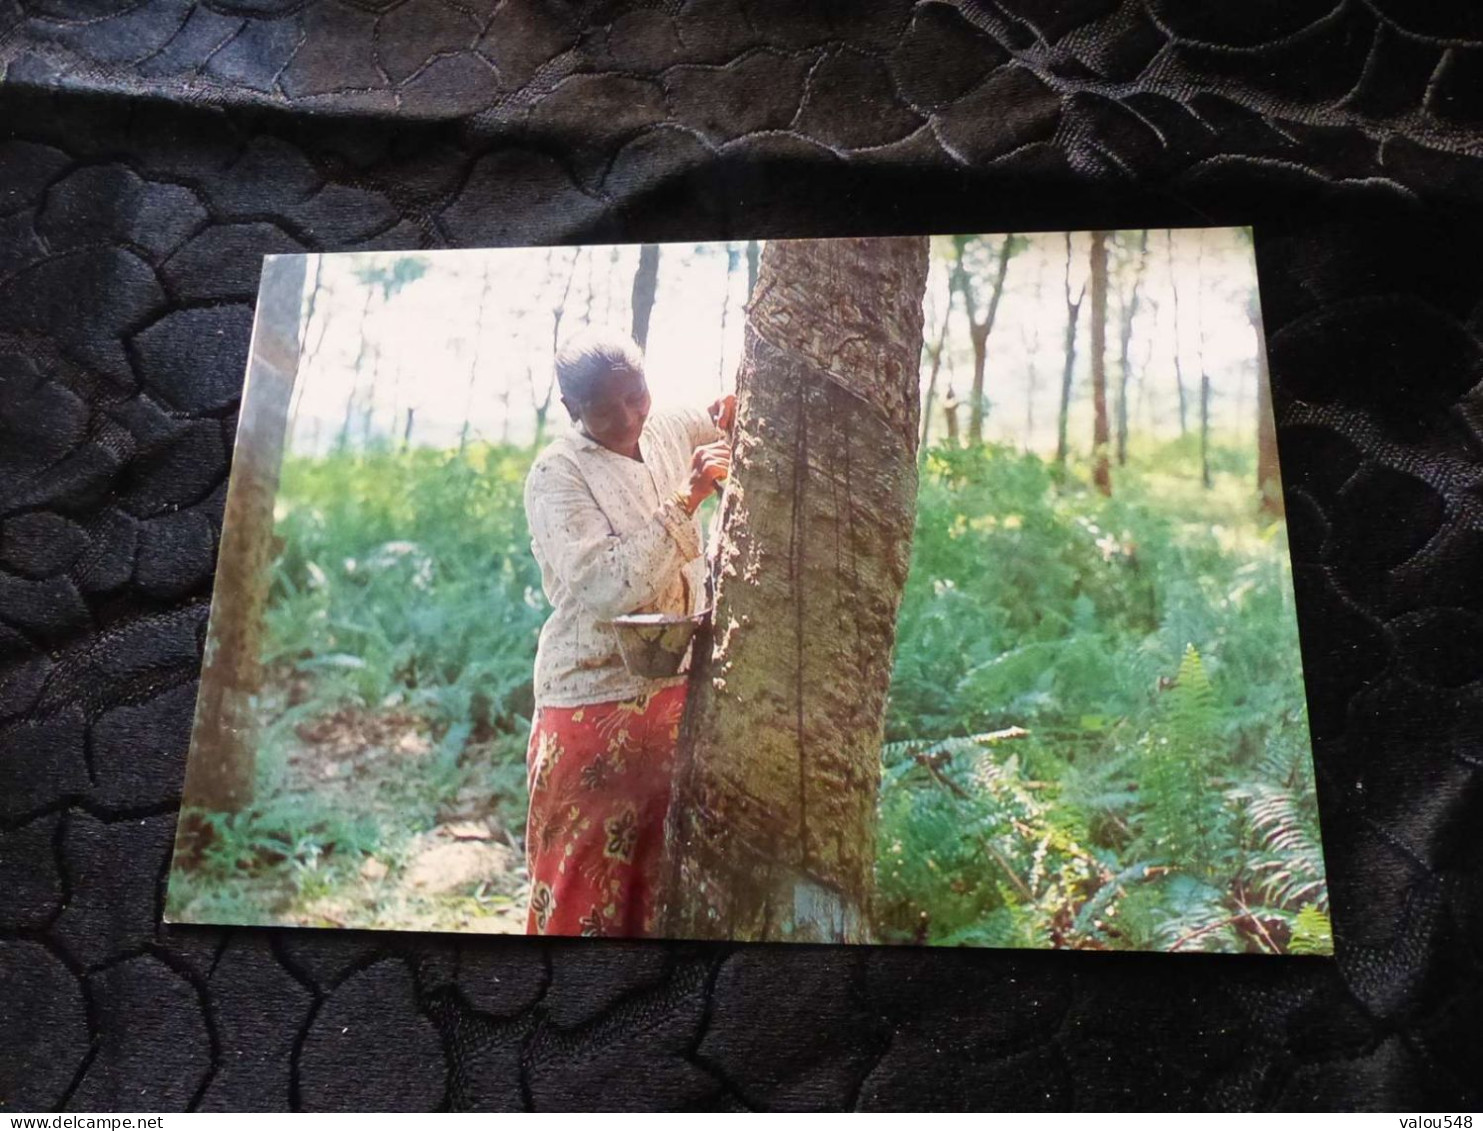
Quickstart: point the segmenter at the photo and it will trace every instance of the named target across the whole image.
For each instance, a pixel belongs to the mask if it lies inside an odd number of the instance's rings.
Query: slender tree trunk
[[[1131,369],[1130,351],[1133,327],[1140,305],[1144,270],[1146,261],[1148,233],[1144,229],[1140,234],[1134,263],[1132,287],[1126,302],[1122,304],[1122,314],[1120,330],[1119,381],[1116,399],[1116,449],[1118,467],[1126,466],[1129,428],[1128,397]]]
[[[402,433],[402,450],[405,451],[411,446],[411,440],[414,426],[415,412],[415,407],[410,406],[406,409],[404,425]]]
[[[657,279],[660,250],[658,244],[645,244],[641,246],[639,264],[635,274],[632,292],[632,336],[642,349],[646,347],[651,315],[657,291]]]
[[[1020,326],[1021,339],[1028,359],[1026,382],[1025,427],[1022,447],[1027,453],[1034,450],[1035,403],[1039,383],[1038,359],[1041,341],[1038,320],[1030,320]],[[1034,308],[1039,311],[1044,294],[1044,274],[1042,269],[1037,269],[1034,293]]]
[[[1182,357],[1180,335],[1180,310],[1178,280],[1178,272],[1175,265],[1173,231],[1169,229],[1166,233],[1173,315],[1174,367],[1178,400],[1178,408],[1180,435],[1185,436],[1188,432],[1188,401],[1182,366]]]
[[[361,372],[366,359],[369,346],[367,332],[370,307],[374,297],[375,285],[367,281],[365,302],[361,313],[357,354],[353,367],[350,390],[346,403],[345,414],[336,444],[337,450],[344,450],[348,444],[361,377]]]
[[[259,716],[253,701],[261,688],[263,629],[274,553],[274,511],[290,405],[300,359],[303,326],[301,320],[306,277],[304,256],[275,256],[265,259],[248,361],[247,382],[239,416],[189,761],[184,792],[185,806],[220,812],[239,811],[252,801]]]
[[[670,881],[665,934],[674,937],[856,942],[868,938],[883,717],[899,603],[910,557],[915,505],[923,294],[929,265],[926,238],[769,242],[763,254],[740,369],[735,461],[722,506],[713,630],[697,639],[669,828]]]
[[[613,303],[614,296],[617,291],[616,279],[618,266],[621,262],[621,253],[618,247],[614,246],[610,253],[607,283],[605,291],[604,324],[611,324],[614,318]]]
[[[1270,517],[1281,517],[1284,511],[1270,377],[1266,351],[1263,321],[1257,294],[1253,291],[1248,302],[1247,311],[1256,339],[1257,383],[1257,481],[1260,513]]]
[[[937,382],[943,359],[952,306],[952,289],[949,287],[945,308],[934,343],[928,349],[928,356],[930,363],[929,379],[922,410],[920,439],[918,447],[919,459],[925,459],[931,426]]]
[[[750,303],[757,282],[760,256],[760,245],[758,240],[749,240],[746,246],[747,278],[747,302]]]
[[[1034,423],[1034,404],[1038,388],[1038,366],[1033,349],[1028,356],[1026,380],[1026,406],[1024,435],[1021,448],[1027,453],[1033,451]]]
[[[969,427],[969,444],[979,447],[983,442],[983,429],[985,414],[985,377],[987,342],[993,329],[1004,287],[1013,234],[1006,234],[1003,239],[987,310],[983,318],[971,326],[971,341],[974,358],[974,368]]]
[[[1067,317],[1063,346],[1064,360],[1058,421],[1058,435],[1056,463],[1065,466],[1069,453],[1068,426],[1074,371],[1077,323],[1086,288],[1084,283],[1081,291],[1073,301],[1071,294],[1070,271],[1072,252],[1071,236],[1068,232],[1065,237],[1066,259],[1065,289]]]
[[[1093,483],[1101,494],[1110,495],[1112,490],[1109,460],[1110,435],[1105,361],[1107,310],[1107,234],[1096,230],[1091,237],[1090,278],[1090,344],[1091,354],[1090,363],[1093,399]]]
[[[552,363],[543,396],[538,399],[536,395],[536,385],[532,377],[530,389],[536,418],[536,426],[533,444],[534,449],[538,451],[544,442],[549,412],[557,387],[554,362],[555,356],[560,347],[560,331],[575,275],[576,264],[581,250],[573,255],[562,292],[552,307]],[[548,274],[553,262],[553,255],[548,255]]]
[[[490,290],[490,276],[487,262],[483,271],[480,298],[476,316],[475,338],[472,352],[462,428],[460,434],[459,449],[460,455],[466,451],[469,437],[474,396],[477,383],[483,337],[484,321]]]
[[[984,403],[987,334],[975,327],[969,332],[973,358],[973,370],[970,389],[967,442],[970,447],[980,447],[983,441]]]
[[[581,256],[586,250],[586,298],[582,316],[583,325],[591,325],[593,310],[595,301],[594,262],[595,257],[590,249],[580,249],[577,254]]]
[[[1209,450],[1210,442],[1210,412],[1211,384],[1208,376],[1202,372],[1200,390],[1200,443],[1201,477],[1203,488],[1210,489],[1213,485]]]
[[[1203,267],[1204,237],[1202,231],[1198,236],[1197,267],[1196,324],[1197,361],[1200,374],[1200,399],[1199,404],[1201,480],[1204,488],[1209,489],[1213,486],[1210,458],[1210,418],[1212,389],[1204,358],[1204,280]]]

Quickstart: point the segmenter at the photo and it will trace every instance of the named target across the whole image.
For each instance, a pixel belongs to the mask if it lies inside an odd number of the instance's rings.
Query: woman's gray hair
[[[566,340],[557,353],[555,361],[556,378],[563,399],[569,403],[569,409],[587,400],[599,380],[611,373],[644,374],[644,359],[642,350],[630,335],[619,330],[598,327],[579,331]]]

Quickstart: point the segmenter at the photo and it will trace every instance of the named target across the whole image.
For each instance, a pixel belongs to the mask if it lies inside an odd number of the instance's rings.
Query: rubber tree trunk
[[[660,250],[658,244],[642,244],[640,251],[639,263],[635,274],[632,292],[632,336],[641,348],[646,347],[650,321],[657,290],[657,278]]]
[[[899,604],[910,558],[917,485],[919,377],[929,242],[924,238],[768,242],[746,326],[732,476],[721,508],[713,626],[697,638],[668,835],[669,871],[664,933],[672,937],[807,941],[862,941],[868,937],[883,720]]]
[[[1093,479],[1096,489],[1105,496],[1112,493],[1109,453],[1110,436],[1105,355],[1106,349],[1108,271],[1107,232],[1097,231],[1091,235],[1090,272],[1090,365],[1093,401]]]
[[[264,263],[225,508],[212,603],[183,800],[187,807],[224,812],[239,811],[252,801],[258,720],[252,702],[261,689],[264,620],[274,549],[274,510],[291,399],[299,362],[306,261],[304,256],[269,256]]]

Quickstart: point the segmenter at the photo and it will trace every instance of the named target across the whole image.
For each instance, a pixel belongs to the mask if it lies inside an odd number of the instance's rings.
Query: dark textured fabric
[[[1478,1108],[1483,924],[1483,353],[1483,8],[1436,0],[967,0],[958,3],[677,0],[629,5],[508,0],[490,12],[435,0],[158,0],[0,0],[0,764],[0,1105],[12,1108],[1097,1107]],[[159,927],[161,904],[260,254],[568,241],[1153,226],[1254,221],[1278,412],[1339,953],[1330,960],[632,944]]]

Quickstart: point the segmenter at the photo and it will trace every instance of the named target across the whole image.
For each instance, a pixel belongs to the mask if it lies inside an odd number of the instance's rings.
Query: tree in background
[[[741,367],[734,467],[722,506],[713,630],[697,639],[668,836],[670,882],[664,934],[675,937],[858,942],[868,933],[884,711],[900,600],[907,573],[915,518],[920,365],[929,240],[922,238],[769,242],[762,255]]]
[[[426,257],[408,254],[398,256],[388,264],[376,262],[354,269],[354,276],[365,286],[365,298],[361,313],[358,350],[354,365],[354,374],[341,427],[335,445],[343,451],[348,445],[351,428],[358,408],[360,413],[362,444],[368,439],[374,391],[379,371],[382,350],[369,332],[371,306],[379,291],[383,309],[398,292],[427,274],[430,264]],[[364,374],[367,360],[371,360],[370,374]]]
[[[953,236],[955,256],[952,278],[954,287],[962,297],[968,324],[974,364],[969,406],[968,444],[979,447],[983,442],[983,424],[985,413],[985,377],[987,342],[993,329],[1003,292],[1009,259],[1019,250],[1021,243],[1012,232],[999,239],[997,256],[989,251],[990,239],[979,236]],[[980,314],[981,290],[986,284],[988,288],[987,303]]]
[[[1202,486],[1208,490],[1213,486],[1210,452],[1210,422],[1212,386],[1205,362],[1204,345],[1205,323],[1204,314],[1205,292],[1204,259],[1204,234],[1202,230],[1197,233],[1196,298],[1196,356],[1200,374],[1199,417],[1199,448]]]
[[[657,291],[660,249],[658,244],[643,244],[640,250],[639,261],[635,274],[632,292],[632,336],[641,348],[646,348],[650,321]]]
[[[1077,327],[1081,305],[1086,293],[1085,282],[1073,301],[1071,285],[1071,269],[1073,254],[1071,235],[1068,231],[1065,235],[1065,273],[1064,290],[1067,315],[1063,345],[1063,365],[1058,423],[1056,464],[1064,466],[1069,453],[1068,423],[1074,372]]]
[[[919,444],[919,457],[925,460],[935,404],[937,383],[947,346],[947,339],[953,305],[954,290],[950,280],[946,295],[939,298],[942,306],[940,315],[931,320],[936,322],[938,329],[931,343],[925,345],[926,362],[929,368],[929,376],[923,402],[921,421],[921,434]],[[956,424],[955,412],[952,424]]]
[[[1090,236],[1090,287],[1091,309],[1090,342],[1091,356],[1090,361],[1094,416],[1092,453],[1093,457],[1093,479],[1098,492],[1109,496],[1112,491],[1109,462],[1110,433],[1106,391],[1106,369],[1105,362],[1108,272],[1107,253],[1107,232],[1095,231]]]
[[[547,280],[556,277],[563,278],[561,289],[551,307],[552,324],[551,345],[553,364],[546,367],[548,371],[543,395],[537,395],[535,382],[532,376],[530,387],[536,421],[533,448],[539,450],[544,443],[550,409],[556,392],[554,357],[560,345],[561,328],[580,256],[581,248],[574,252],[564,271],[558,276],[555,270],[555,249],[551,249],[547,257]]]
[[[1130,257],[1125,257],[1124,268],[1131,271],[1132,279],[1130,288],[1125,278],[1121,289],[1120,311],[1119,378],[1115,405],[1116,421],[1116,455],[1118,466],[1126,466],[1129,422],[1128,394],[1131,372],[1131,346],[1134,323],[1140,308],[1147,256],[1148,233],[1146,229],[1139,232],[1137,247]]]
[[[1170,293],[1172,301],[1173,323],[1173,361],[1178,403],[1178,413],[1180,436],[1188,435],[1188,400],[1182,365],[1182,350],[1178,272],[1174,250],[1174,231],[1166,229],[1166,243]]]
[[[480,373],[479,364],[484,334],[484,324],[491,288],[491,278],[487,259],[481,275],[481,286],[474,331],[474,339],[469,369],[469,379],[465,403],[463,424],[460,432],[459,453],[465,452],[468,444],[475,391]],[[404,440],[410,436],[412,414],[409,408],[407,422],[407,433]]]

